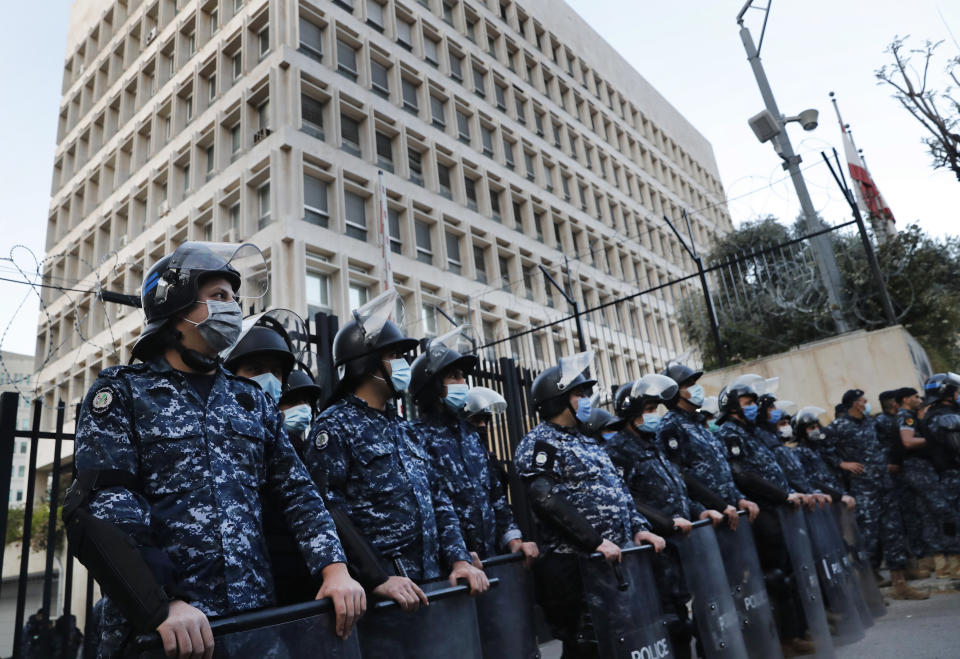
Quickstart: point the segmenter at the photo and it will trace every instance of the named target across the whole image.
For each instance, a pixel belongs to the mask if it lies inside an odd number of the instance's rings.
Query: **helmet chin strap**
[[[210,357],[196,350],[184,346],[182,342],[183,336],[181,332],[172,328],[166,340],[167,345],[175,349],[178,353],[186,366],[193,370],[205,373],[215,369],[220,364],[221,360],[219,356],[215,357]]]

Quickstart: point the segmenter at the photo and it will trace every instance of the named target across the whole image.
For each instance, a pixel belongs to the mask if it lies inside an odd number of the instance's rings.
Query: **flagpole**
[[[383,265],[382,273],[383,292],[393,287],[393,276],[391,259],[390,232],[386,191],[384,180],[384,173],[381,169],[378,173],[378,188],[377,192],[378,208],[379,229],[381,242],[381,256]]]

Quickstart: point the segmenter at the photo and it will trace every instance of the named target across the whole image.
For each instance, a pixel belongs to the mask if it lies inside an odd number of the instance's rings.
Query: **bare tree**
[[[960,87],[960,56],[947,60],[946,74],[950,82],[943,92],[931,89],[928,75],[935,52],[942,42],[935,43],[927,41],[922,49],[905,50],[906,38],[897,37],[885,50],[893,57],[893,63],[884,66],[876,71],[877,78],[895,89],[894,96],[908,112],[922,124],[927,134],[922,141],[929,149],[935,169],[949,168],[960,182],[960,135],[957,131],[960,126],[960,105],[956,93]],[[919,70],[912,62],[914,55],[923,61]]]

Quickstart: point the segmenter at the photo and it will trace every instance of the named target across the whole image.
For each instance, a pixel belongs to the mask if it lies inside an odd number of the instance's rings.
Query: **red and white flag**
[[[841,130],[844,150],[850,175],[855,183],[854,190],[858,204],[862,213],[872,220],[883,220],[895,222],[893,214],[880,193],[854,143],[848,128],[842,121],[835,99],[833,100]]]

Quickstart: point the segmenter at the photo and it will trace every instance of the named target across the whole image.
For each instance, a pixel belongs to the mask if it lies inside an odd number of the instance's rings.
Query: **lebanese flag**
[[[858,204],[863,212],[872,218],[889,220],[891,222],[895,222],[892,212],[886,203],[869,173],[864,162],[855,147],[849,133],[841,123],[844,151],[851,177],[856,183],[854,189]]]

